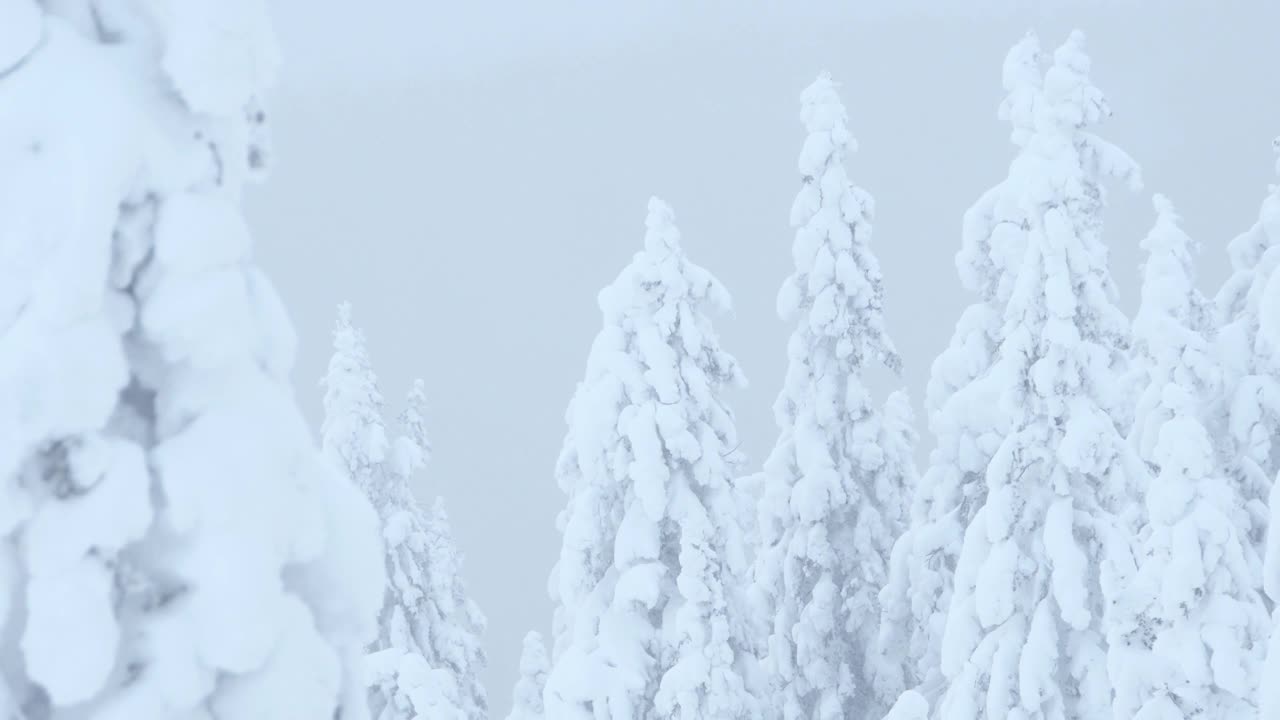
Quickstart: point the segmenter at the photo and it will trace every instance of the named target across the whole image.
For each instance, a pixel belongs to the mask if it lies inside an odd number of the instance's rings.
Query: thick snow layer
[[[776,303],[782,317],[796,324],[788,346],[788,370],[774,410],[781,436],[764,465],[756,528],[759,550],[753,566],[753,610],[767,635],[760,672],[770,680],[759,691],[782,717],[882,717],[903,687],[902,662],[889,661],[877,647],[881,609],[878,593],[887,580],[889,552],[904,515],[906,494],[915,482],[912,417],[906,398],[892,398],[883,409],[875,405],[863,384],[862,373],[876,363],[898,371],[901,362],[884,328],[884,296],[879,265],[869,245],[874,203],[868,194],[850,183],[843,161],[854,145],[835,83],[824,73],[801,95],[801,119],[808,133],[800,154],[801,187],[791,208],[793,274],[784,281]]]
[[[564,543],[550,586],[557,604],[553,661],[546,677],[545,716],[552,719],[752,717],[757,710],[744,678],[747,622],[741,597],[733,591],[746,571],[739,518],[744,504],[733,485],[740,459],[732,416],[718,396],[724,388],[743,381],[734,359],[720,348],[708,315],[729,308],[728,294],[709,273],[685,259],[671,209],[655,197],[649,204],[644,249],[598,297],[605,325],[593,344],[585,377],[567,411],[569,430],[556,471],[569,502],[559,521]]]
[[[1020,147],[1006,182],[984,195],[966,218],[966,240],[958,261],[967,286],[978,291],[990,307],[971,310],[971,327],[943,357],[958,366],[935,375],[937,400],[961,409],[956,417],[934,412],[948,429],[906,538],[922,543],[936,534],[953,543],[957,532],[945,513],[970,515],[956,563],[945,625],[941,637],[926,633],[917,650],[928,663],[937,642],[942,678],[929,675],[928,666],[916,666],[921,693],[942,695],[934,705],[938,718],[970,720],[981,717],[1104,717],[1110,715],[1111,683],[1106,671],[1108,618],[1117,590],[1133,572],[1133,553],[1127,541],[1137,526],[1134,510],[1145,487],[1144,468],[1117,429],[1127,423],[1125,378],[1129,323],[1115,306],[1115,289],[1106,267],[1100,213],[1105,199],[1104,181],[1112,177],[1137,184],[1137,166],[1123,153],[1088,131],[1110,113],[1102,94],[1089,81],[1082,35],[1074,32],[1042,72],[1042,56],[1033,35],[1011,50],[1004,68],[1007,98],[1001,114],[1014,125],[1013,141]],[[945,581],[929,573],[911,573],[912,558],[903,550],[903,571],[920,579],[919,608],[901,621],[929,622],[933,599],[946,592]],[[992,404],[1003,417],[993,423],[980,410],[970,415],[956,402]],[[974,475],[952,474],[945,464],[953,458],[975,467]],[[989,325],[992,312],[1000,312],[1003,326]]]
[[[1273,441],[1280,429],[1280,346],[1277,341],[1275,310],[1271,303],[1279,292],[1274,286],[1275,269],[1280,262],[1280,186],[1273,186],[1260,207],[1258,222],[1227,244],[1233,272],[1215,297],[1219,329],[1214,343],[1224,376],[1223,405],[1227,423],[1222,433],[1228,442],[1223,450],[1232,461],[1228,468],[1234,482],[1241,488],[1251,522],[1246,534],[1253,555],[1267,554],[1268,495],[1280,465],[1280,446]],[[1273,600],[1280,594],[1280,585],[1266,587]],[[1264,582],[1280,574],[1268,570]]]
[[[524,637],[520,659],[520,675],[513,691],[512,711],[508,715],[506,720],[544,720],[546,717],[543,697],[549,671],[549,661],[542,637],[538,632],[530,632]]]
[[[0,3],[0,318],[0,538],[2,571],[0,629],[16,642],[0,663],[0,712],[15,703],[39,709],[36,717],[154,718],[363,717],[362,704],[352,706],[356,653],[371,636],[382,580],[373,512],[349,484],[324,469],[287,382],[294,335],[269,283],[251,263],[250,239],[238,206],[249,133],[245,113],[266,74],[265,14],[261,3],[103,3],[93,18],[80,3]],[[213,97],[195,117],[156,64],[161,47],[184,95]],[[254,81],[220,82],[230,68],[252,65]],[[194,90],[207,84],[222,87],[220,94]]]

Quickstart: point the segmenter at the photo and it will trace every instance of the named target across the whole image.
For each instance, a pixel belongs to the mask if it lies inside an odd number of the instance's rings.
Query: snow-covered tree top
[[[513,707],[506,720],[542,720],[545,716],[543,694],[549,670],[549,662],[542,636],[537,631],[531,631],[524,636],[519,666],[520,675],[513,691]]]
[[[1148,255],[1144,270],[1141,304],[1133,326],[1135,338],[1148,354],[1158,355],[1164,352],[1179,352],[1194,339],[1192,334],[1207,332],[1211,322],[1208,304],[1196,289],[1194,262],[1200,245],[1182,230],[1172,203],[1164,195],[1156,194],[1153,201],[1157,216],[1156,224],[1140,244]],[[1198,344],[1203,345],[1205,339],[1201,336]]]
[[[406,398],[406,406],[399,418],[400,430],[402,434],[395,442],[394,471],[400,478],[408,478],[426,465],[431,455],[431,446],[426,429],[426,397],[425,384],[422,379],[415,379]]]
[[[643,251],[638,253],[615,281],[599,293],[598,302],[607,327],[617,328],[626,333],[639,333],[642,341],[641,354],[657,353],[663,357],[649,357],[643,381],[652,387],[661,403],[675,403],[680,390],[677,384],[675,359],[665,357],[670,350],[664,350],[652,341],[673,336],[686,352],[700,357],[708,345],[714,345],[714,338],[706,335],[710,328],[691,314],[695,311],[725,312],[731,308],[731,299],[726,289],[710,272],[687,260],[681,247],[681,235],[674,223],[674,213],[664,201],[654,196],[649,202]],[[735,359],[718,349],[709,359],[713,373],[723,375],[726,381],[734,384],[746,382]],[[608,356],[592,351],[593,360],[609,360]],[[649,329],[656,331],[656,336],[649,336]]]
[[[837,93],[837,86],[825,72],[801,94],[801,117],[808,133],[798,160],[803,183],[791,209],[790,223],[797,229],[793,248],[794,274],[785,281],[778,297],[778,313],[786,320],[804,318],[800,331],[807,336],[806,345],[833,343],[832,350],[841,363],[859,367],[872,357],[896,372],[902,363],[884,328],[882,279],[878,261],[869,250],[874,204],[870,195],[850,183],[843,163],[846,153],[857,146],[847,127],[847,113]]]
[[[360,484],[375,482],[372,469],[385,459],[389,447],[382,417],[383,399],[369,361],[363,334],[352,325],[350,303],[344,302],[338,306],[338,314],[333,334],[334,352],[322,383],[325,389],[324,404],[325,415],[321,430],[324,451]]]
[[[558,521],[564,542],[549,586],[556,601],[554,667],[547,677],[546,712],[549,717],[706,717],[727,717],[722,709],[748,702],[734,670],[726,594],[720,579],[727,558],[741,558],[730,484],[741,462],[733,416],[719,396],[724,386],[744,382],[736,361],[720,347],[709,314],[730,307],[729,294],[710,273],[685,258],[671,208],[655,197],[649,201],[644,247],[598,297],[604,326],[593,342],[585,376],[565,414],[569,429],[557,467],[557,481],[570,498]]]
[[[1226,252],[1231,260],[1231,269],[1236,271],[1224,288],[1224,297],[1220,297],[1220,301],[1231,301],[1229,288],[1244,286],[1239,292],[1242,299],[1253,276],[1251,271],[1262,259],[1262,255],[1280,240],[1280,183],[1276,183],[1267,188],[1267,197],[1262,202],[1262,209],[1257,224],[1237,236],[1226,245]],[[1271,148],[1276,153],[1276,174],[1280,174],[1280,136],[1271,141]]]
[[[857,149],[857,143],[848,129],[847,112],[838,94],[838,85],[827,72],[823,72],[801,95],[801,120],[810,136],[799,158],[799,169],[804,177],[820,177],[831,156],[842,158],[843,154]]]
[[[1043,80],[1043,55],[1038,37],[1034,32],[1030,32],[1009,51],[1004,62],[1002,78],[1006,96],[999,108],[999,117],[1013,126],[1011,138],[1016,145],[1022,146],[1034,129],[1035,103],[1040,94]]]
[[[1085,50],[1085,35],[1076,29],[1054,53],[1052,65],[1045,74],[1043,95],[1044,101],[1036,110],[1036,130],[1039,135],[1064,135],[1074,138],[1078,146],[1071,149],[1079,158],[1074,165],[1082,165],[1085,171],[1124,180],[1133,190],[1141,187],[1141,175],[1137,163],[1119,148],[1085,131],[1112,116],[1110,106],[1103,92],[1092,84],[1089,76],[1091,61]]]

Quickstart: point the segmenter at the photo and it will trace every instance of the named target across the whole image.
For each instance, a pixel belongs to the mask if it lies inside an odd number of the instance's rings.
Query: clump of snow
[[[549,669],[549,661],[542,637],[538,632],[530,632],[524,638],[519,668],[520,675],[513,692],[512,711],[507,715],[507,720],[542,720],[546,718],[543,697]]]
[[[149,10],[113,3],[94,18],[82,4],[5,1],[0,7],[0,256],[0,437],[0,634],[14,642],[0,663],[0,713],[25,717],[129,718],[214,716],[221,718],[363,716],[363,703],[351,704],[358,651],[372,634],[377,601],[364,587],[381,582],[372,512],[349,485],[325,470],[289,390],[292,332],[270,285],[251,261],[249,234],[240,213],[237,159],[247,157],[244,109],[253,101],[244,85],[227,90],[220,104],[194,109],[176,98],[153,49],[173,54],[219,46],[221,61],[186,68],[184,85],[218,84],[225,68],[259,52],[251,43],[225,42],[239,21],[205,25],[193,3],[152,4]],[[244,0],[236,6],[266,23],[262,3]],[[151,11],[163,14],[164,24],[143,21]]]

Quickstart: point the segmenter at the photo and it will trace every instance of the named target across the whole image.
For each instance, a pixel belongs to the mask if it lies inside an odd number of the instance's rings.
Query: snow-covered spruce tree
[[[513,707],[506,720],[546,720],[543,697],[549,668],[549,663],[545,646],[541,635],[536,632],[529,632],[524,638],[519,668],[520,676],[513,690]]]
[[[876,648],[879,607],[877,595],[886,578],[886,560],[900,524],[907,481],[912,475],[910,452],[882,446],[886,429],[861,377],[872,362],[897,371],[901,362],[884,328],[880,266],[869,248],[873,199],[850,183],[842,162],[854,144],[835,83],[825,74],[803,92],[801,116],[808,134],[798,162],[803,184],[792,208],[794,274],[785,281],[777,299],[780,316],[797,323],[788,345],[789,368],[774,411],[781,435],[765,464],[758,530],[761,544],[752,569],[769,635],[762,670],[773,681],[765,711],[787,720],[881,716],[902,684],[896,671],[887,673],[888,689],[876,686],[885,669]]]
[[[1267,295],[1267,288],[1280,262],[1280,186],[1272,186],[1262,204],[1257,223],[1229,243],[1228,251],[1233,271],[1216,298],[1219,325],[1218,348],[1225,372],[1224,402],[1227,421],[1228,455],[1232,461],[1229,470],[1248,503],[1252,522],[1248,538],[1259,556],[1268,555],[1267,563],[1280,562],[1267,554],[1268,498],[1280,464],[1280,378],[1280,339],[1264,329],[1263,318],[1280,297]],[[1280,601],[1280,584],[1265,588],[1272,603]],[[1267,573],[1280,579],[1280,564]]]
[[[1011,265],[1019,262],[1025,248],[1024,211],[1019,207],[1020,188],[1005,181],[985,193],[964,215],[961,249],[955,260],[964,287],[981,298],[963,311],[948,347],[934,362],[925,398],[929,424],[938,442],[913,496],[907,528],[894,545],[887,584],[881,596],[882,616],[880,647],[887,661],[903,668],[903,686],[916,689],[927,703],[935,702],[942,689],[940,648],[963,532],[986,499],[985,470],[1006,432],[1007,416],[1000,410],[994,385],[986,380],[1002,336],[1002,316],[1012,285]],[[1013,143],[1022,148],[1034,127],[1033,106],[1042,84],[1041,54],[1038,39],[1029,35],[1008,54],[1002,74],[1007,97],[1000,107],[1000,117],[1013,125]],[[918,707],[913,700],[902,707]]]
[[[1115,719],[1162,720],[1166,718],[1259,718],[1255,700],[1269,622],[1255,578],[1257,570],[1239,521],[1245,505],[1236,486],[1228,478],[1209,431],[1221,383],[1221,371],[1212,349],[1212,308],[1194,287],[1195,244],[1179,227],[1172,206],[1164,197],[1156,196],[1157,224],[1142,244],[1147,253],[1140,309],[1134,324],[1135,345],[1147,359],[1149,383],[1141,398],[1131,439],[1156,475],[1146,493],[1147,522],[1141,532],[1138,573],[1119,598],[1111,633],[1110,671],[1115,689]]]
[[[939,658],[946,685],[936,716],[950,720],[1003,717],[1093,719],[1110,714],[1112,690],[1106,669],[1105,610],[1132,569],[1130,534],[1138,519],[1120,515],[1136,505],[1146,474],[1107,408],[1121,386],[1129,322],[1116,307],[1101,234],[1105,179],[1116,176],[1137,184],[1138,170],[1128,156],[1088,131],[1110,114],[1104,97],[1089,81],[1082,34],[1075,32],[1056,52],[1039,97],[1032,100],[1034,124],[1010,169],[1008,186],[1019,190],[1017,200],[1025,225],[1024,252],[1013,277],[997,358],[986,377],[1011,423],[985,472],[986,497],[965,532]]]
[[[383,399],[368,357],[363,334],[351,324],[351,304],[344,302],[339,305],[336,325],[333,333],[334,351],[322,384],[324,391],[324,417],[321,429],[322,449],[332,462],[347,474],[366,495],[370,496],[384,485],[381,476],[383,464],[388,455],[388,440],[383,418]]]
[[[557,606],[553,660],[545,691],[546,716],[560,720],[751,719],[758,713],[739,670],[740,643],[726,586],[740,581],[743,554],[732,482],[740,463],[733,417],[719,396],[723,388],[743,382],[736,361],[720,348],[708,314],[729,308],[729,294],[708,272],[685,259],[671,210],[657,198],[650,200],[644,248],[598,298],[605,326],[593,343],[585,375],[566,413],[569,429],[556,474],[569,502],[558,523],[563,535],[562,551],[549,585]]]
[[[1238,240],[1233,243],[1233,250],[1251,244],[1266,248],[1258,265],[1259,273],[1269,275],[1258,306],[1259,334],[1265,336],[1266,349],[1280,348],[1280,273],[1274,273],[1276,263],[1280,261],[1280,251],[1275,248],[1280,237],[1280,185],[1273,185],[1261,208],[1259,221],[1249,233],[1241,237],[1252,237],[1250,241]],[[1266,537],[1265,564],[1263,574],[1263,588],[1274,605],[1280,605],[1280,533],[1276,530],[1280,525],[1280,483],[1274,483],[1270,493],[1270,522]],[[1268,649],[1259,699],[1260,717],[1268,718],[1280,715],[1280,685],[1271,680],[1280,676],[1280,607],[1273,612],[1271,637]],[[1280,175],[1280,137],[1272,144],[1277,153],[1276,171]],[[1262,399],[1271,393],[1257,395],[1259,410],[1270,405]],[[1232,415],[1233,432],[1240,428],[1234,423],[1239,415]],[[1267,367],[1275,367],[1268,362]]]
[[[276,64],[270,28],[261,2],[104,3],[9,0],[0,4],[0,218],[0,473],[0,716],[27,720],[175,718],[231,719],[365,717],[359,658],[373,630],[381,576],[374,514],[356,489],[323,461],[294,402],[288,376],[293,362],[294,334],[272,285],[251,260],[252,241],[240,210],[241,186],[264,172],[263,118],[257,104]]]
[[[449,720],[481,720],[487,717],[486,695],[480,681],[486,660],[480,642],[486,619],[467,597],[459,575],[460,563],[441,500],[428,512],[417,503],[409,486],[414,475],[424,467],[430,451],[425,432],[425,390],[422,380],[414,381],[401,420],[401,434],[390,447],[383,419],[383,403],[361,332],[352,326],[349,304],[341,304],[334,333],[334,354],[322,384],[325,388],[325,417],[322,429],[324,452],[355,482],[372,502],[382,524],[387,580],[375,641],[371,644],[367,660],[369,705],[375,720],[410,720],[419,716]]]

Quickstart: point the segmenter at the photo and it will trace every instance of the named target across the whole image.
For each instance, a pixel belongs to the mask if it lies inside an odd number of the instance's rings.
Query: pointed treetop
[[[1044,84],[1045,112],[1036,119],[1041,131],[1055,130],[1062,132],[1070,132],[1097,124],[1111,116],[1111,109],[1104,95],[1090,80],[1091,61],[1084,48],[1084,34],[1077,30],[1055,51],[1053,63],[1046,73]]]
[[[352,304],[348,301],[341,301],[337,307],[337,316],[333,332],[335,350],[341,351],[358,350],[363,356],[363,337],[352,325]]]
[[[1170,252],[1185,260],[1190,271],[1190,256],[1199,250],[1199,243],[1184,232],[1180,226],[1181,218],[1170,199],[1165,195],[1157,193],[1153,197],[1153,206],[1157,215],[1156,221],[1152,229],[1140,243],[1141,247],[1151,253]]]
[[[1209,316],[1209,305],[1195,286],[1195,258],[1200,245],[1179,226],[1180,219],[1171,201],[1163,195],[1157,194],[1152,198],[1157,217],[1151,231],[1141,240],[1141,246],[1148,254],[1143,269],[1140,306],[1133,320],[1133,332],[1139,347],[1155,357],[1170,355],[1182,362],[1188,361],[1187,353],[1206,351]]]
[[[806,177],[818,177],[833,156],[840,160],[847,151],[856,150],[857,145],[848,128],[847,112],[838,94],[839,84],[833,81],[828,73],[824,72],[801,94],[801,119],[809,136],[800,155],[800,171]]]
[[[524,638],[519,667],[520,676],[513,690],[513,708],[506,720],[545,720],[545,711],[543,697],[549,669],[549,662],[543,639],[540,633],[531,630]]]
[[[396,443],[396,472],[402,478],[408,478],[426,465],[430,458],[432,448],[426,432],[426,394],[424,380],[414,379],[406,398],[406,406],[399,418],[401,436]]]
[[[1091,68],[1091,60],[1085,51],[1086,37],[1082,30],[1074,29],[1062,45],[1055,50],[1054,57],[1055,64],[1069,67],[1083,75],[1088,75]]]
[[[1273,139],[1272,146],[1273,150],[1277,155],[1277,160],[1275,169],[1277,174],[1280,175],[1280,136]]]
[[[1045,75],[1041,100],[1034,109],[1035,131],[1045,139],[1050,154],[1066,153],[1076,155],[1081,151],[1075,147],[1082,143],[1091,157],[1089,162],[1097,164],[1104,175],[1122,180],[1133,190],[1141,189],[1142,183],[1140,169],[1135,161],[1116,146],[1084,131],[1110,117],[1111,110],[1104,93],[1093,84],[1089,76],[1091,62],[1084,50],[1084,34],[1075,30],[1054,53],[1054,62]],[[1067,167],[1060,165],[1048,168],[1054,173]],[[1078,164],[1079,160],[1073,160],[1070,165]]]
[[[520,671],[527,676],[532,676],[540,673],[545,674],[547,666],[547,661],[545,645],[541,634],[537,631],[530,631],[525,635],[522,645],[522,652],[520,660]]]
[[[1013,125],[1012,141],[1018,145],[1023,145],[1034,129],[1034,115],[1035,99],[1039,95],[1043,81],[1043,54],[1038,36],[1030,30],[1006,55],[1002,71],[1002,80],[1006,95],[999,108],[999,118]]]
[[[654,196],[649,199],[648,206],[648,214],[646,218],[646,233],[644,244],[647,252],[660,256],[680,250],[680,233],[675,224],[674,212],[670,206],[660,198]]]
[[[322,443],[328,453],[335,456],[357,480],[368,474],[370,466],[381,462],[386,456],[387,440],[381,415],[383,400],[366,351],[364,335],[352,323],[350,302],[339,303],[333,337],[334,353],[329,362],[326,375],[321,382],[325,389],[324,403],[325,415],[321,430]]]

